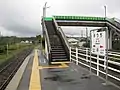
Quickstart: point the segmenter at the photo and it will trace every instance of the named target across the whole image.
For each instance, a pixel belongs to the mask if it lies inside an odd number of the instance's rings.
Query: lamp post
[[[45,2],[45,4],[43,8],[43,18],[46,17],[46,9],[49,8],[51,8],[49,7],[51,6],[47,7],[47,2]]]
[[[104,6],[104,10],[105,18],[106,20],[106,6]]]
[[[47,2],[45,2],[45,5],[43,7],[43,18],[46,17],[46,8]]]
[[[106,78],[105,76],[106,80],[105,83],[102,84],[107,85],[108,85],[108,45],[109,45],[108,41],[108,37],[109,31],[108,33],[108,28],[106,28],[106,53],[105,58],[106,56],[106,61],[104,61],[105,70],[106,74]],[[106,14],[107,8],[105,4],[104,9],[104,13],[105,21],[107,24],[106,20],[107,16]]]
[[[88,28],[86,26],[86,42],[88,45]]]
[[[8,44],[6,45],[7,49],[7,58],[8,56]]]
[[[43,21],[46,16],[46,9],[51,7],[47,7],[47,3],[46,1],[43,7],[43,14],[42,19]],[[44,24],[42,20],[42,26],[41,39],[41,51],[42,49],[42,42],[43,34]]]

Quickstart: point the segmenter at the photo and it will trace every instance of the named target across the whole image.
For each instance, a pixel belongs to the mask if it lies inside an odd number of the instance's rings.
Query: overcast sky
[[[42,14],[42,9],[46,1],[48,2],[47,5],[51,7],[47,9],[47,16],[58,15],[69,15],[86,16],[104,16],[104,5],[108,6],[107,7],[107,17],[116,17],[120,19],[120,0],[0,0],[0,30],[2,33],[2,35],[9,35],[26,36],[34,36],[37,34],[41,34],[41,22],[40,22]],[[78,34],[78,31],[80,34],[80,31],[76,30],[75,32],[75,27],[71,29],[68,28],[66,30],[65,28],[65,32],[73,35],[74,34]],[[81,29],[80,27],[79,29]],[[83,27],[82,29],[84,29]]]

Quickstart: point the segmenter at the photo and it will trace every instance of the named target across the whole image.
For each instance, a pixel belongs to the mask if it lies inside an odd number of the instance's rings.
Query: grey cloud
[[[44,4],[45,1],[43,0],[1,0],[0,3],[0,27],[4,27],[7,31],[10,31],[14,33],[14,35],[22,35],[24,36],[29,35],[27,36],[31,35],[33,36],[39,33],[41,33],[41,24],[42,8]],[[104,16],[104,5],[108,6],[107,7],[107,14],[108,16],[119,17],[120,19],[120,10],[119,12],[120,6],[120,0],[45,0],[48,2],[48,6],[51,8],[47,9],[47,14],[48,16],[55,15],[71,15],[94,16]],[[66,33],[71,34],[75,34],[79,35],[80,31],[75,31],[72,29],[70,30],[65,30]]]
[[[29,0],[14,0],[8,1],[10,0],[5,0],[1,2],[0,5],[0,27],[4,27],[6,29],[4,30],[10,31],[14,33],[14,35],[27,36],[25,35],[30,36],[28,35],[32,36],[30,35],[35,36],[37,34],[41,34],[40,21],[40,17],[39,12],[40,14],[39,10],[38,12],[34,10],[32,10],[32,8],[34,5],[34,3],[32,7],[31,5],[25,6],[28,4],[31,4],[33,2],[31,2],[32,0],[30,2],[30,3],[29,2]],[[38,10],[40,8],[38,7],[39,8],[33,8]],[[25,1],[27,2],[24,2]],[[9,36],[9,33],[8,34]]]

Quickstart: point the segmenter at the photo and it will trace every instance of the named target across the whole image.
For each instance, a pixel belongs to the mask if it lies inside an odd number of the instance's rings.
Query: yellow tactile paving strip
[[[35,49],[35,53],[33,63],[32,71],[31,75],[30,82],[29,90],[41,90],[41,83],[40,78],[39,69],[43,69],[52,68],[65,68],[70,67],[65,63],[71,63],[69,62],[54,62],[51,64],[61,64],[59,65],[55,66],[57,65],[54,65],[50,66],[52,65],[48,66],[39,66],[38,61],[39,63],[38,58],[38,56],[37,49]]]
[[[36,49],[35,52],[33,63],[32,71],[31,75],[30,82],[29,90],[41,90],[41,86],[40,77],[38,66],[38,54]]]

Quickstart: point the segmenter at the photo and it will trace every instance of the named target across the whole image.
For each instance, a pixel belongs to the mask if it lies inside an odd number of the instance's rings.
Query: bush
[[[17,46],[15,45],[9,45],[8,48],[8,50],[16,50],[17,48]]]
[[[45,39],[43,37],[42,41],[42,45],[44,49],[45,47]]]
[[[83,47],[90,48],[90,42],[86,43],[85,44],[84,42]]]
[[[0,46],[0,53],[6,53],[7,49],[8,48],[4,45],[2,46]]]
[[[112,48],[115,50],[120,50],[120,41],[116,41],[118,40],[112,42]]]

